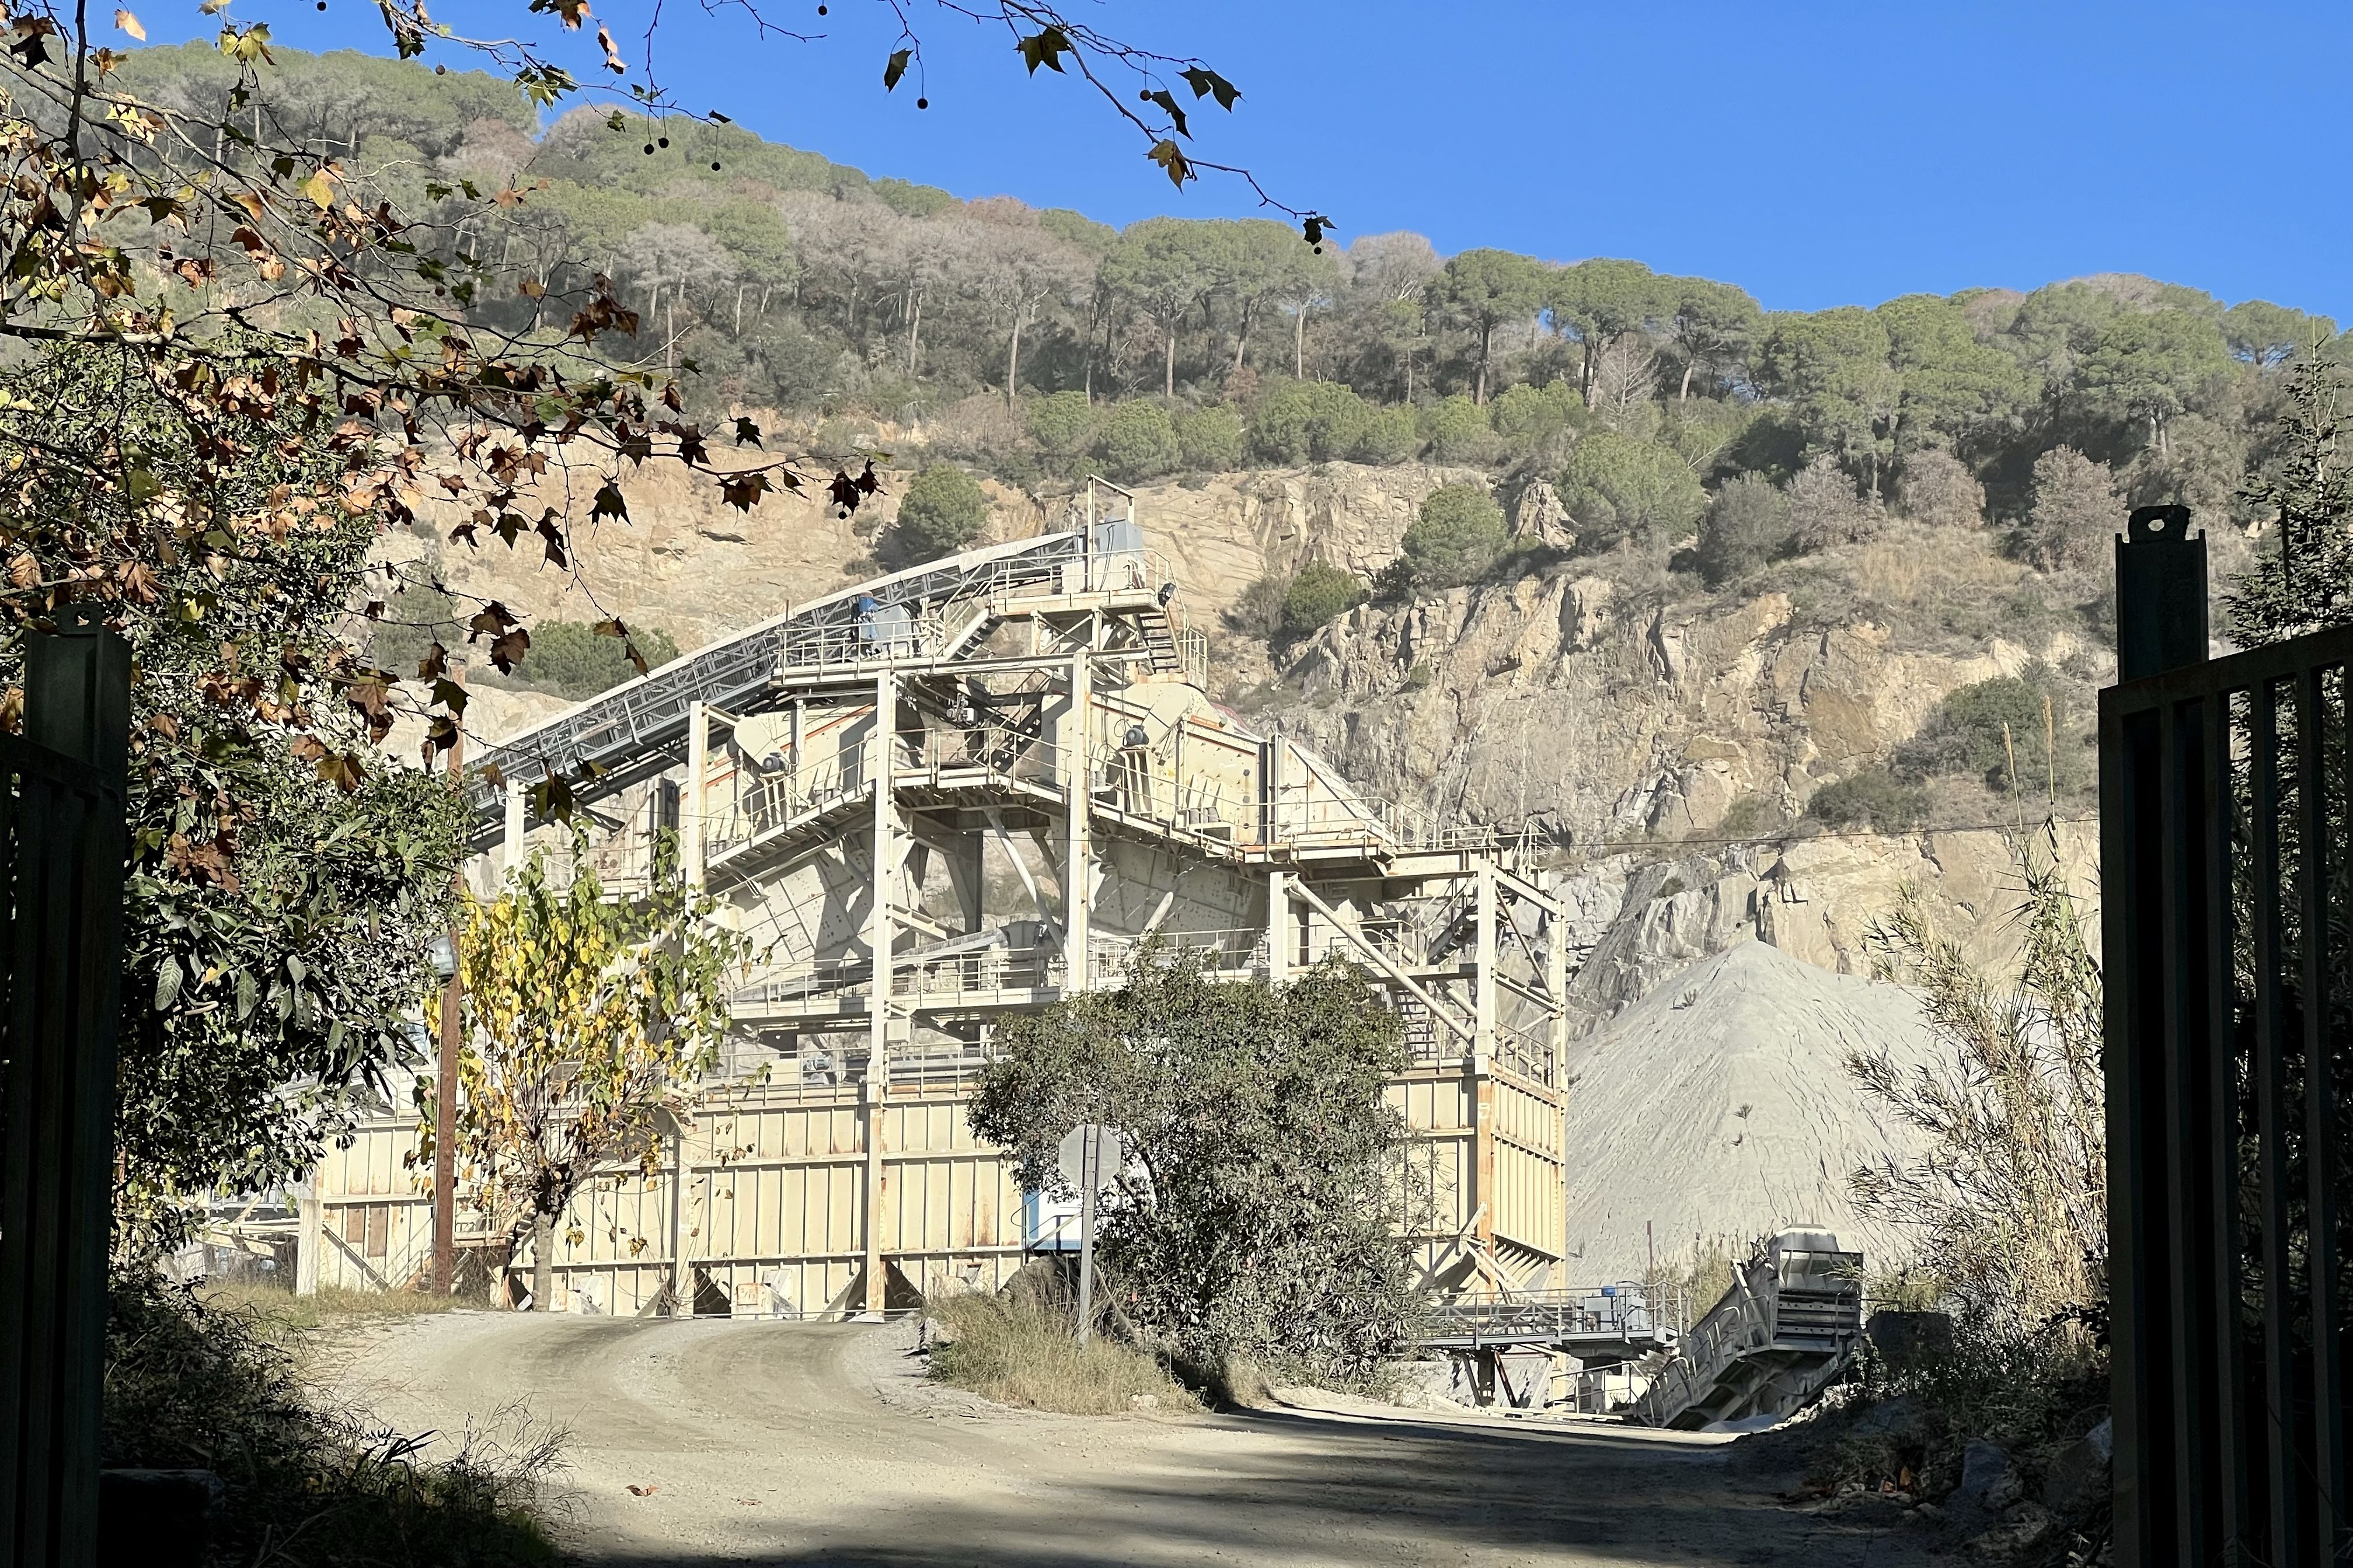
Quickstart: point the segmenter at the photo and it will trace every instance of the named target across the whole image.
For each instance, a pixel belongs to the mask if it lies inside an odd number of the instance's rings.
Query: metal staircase
[[[1808,1405],[1844,1370],[1862,1337],[1862,1253],[1840,1250],[1836,1237],[1823,1232],[1794,1230],[1779,1233],[1735,1270],[1732,1289],[1683,1338],[1678,1354],[1653,1377],[1638,1407],[1647,1425],[1691,1430],[1756,1415],[1789,1415]]]

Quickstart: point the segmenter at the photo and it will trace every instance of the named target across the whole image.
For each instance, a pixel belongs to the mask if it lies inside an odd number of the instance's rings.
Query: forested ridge
[[[2215,517],[2265,468],[2284,365],[2340,338],[2327,318],[2124,274],[1806,312],[1767,312],[1734,283],[1658,274],[1633,259],[1557,264],[1490,248],[1441,257],[1422,236],[1393,232],[1312,247],[1275,221],[1153,217],[1118,231],[1080,215],[877,178],[731,126],[573,111],[545,127],[512,83],[361,56],[278,50],[261,98],[241,111],[343,162],[353,183],[412,214],[448,213],[419,231],[492,268],[493,286],[451,289],[485,326],[553,338],[564,330],[542,297],[606,274],[642,321],[628,347],[642,366],[680,368],[703,414],[765,408],[808,416],[818,437],[885,427],[1018,484],[1097,468],[1124,479],[1332,460],[1447,462],[1554,481],[1583,549],[1665,549],[1699,532],[1698,562],[1716,581],[1762,559],[1859,537],[1883,514],[2014,528],[2020,552],[2044,567],[2096,551],[2116,502],[2181,499]],[[122,75],[142,94],[219,117],[237,75],[216,49],[193,45],[136,52]],[[512,197],[459,207],[459,182]]]

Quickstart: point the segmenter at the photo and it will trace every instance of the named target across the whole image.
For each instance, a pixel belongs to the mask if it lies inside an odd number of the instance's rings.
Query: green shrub
[[[1715,496],[1700,526],[1697,552],[1700,571],[1710,586],[1718,586],[1767,563],[1788,542],[1791,530],[1786,496],[1762,475],[1742,474],[1725,482]]]
[[[1414,587],[1443,588],[1471,582],[1482,576],[1501,555],[1507,537],[1502,510],[1484,487],[1474,484],[1451,484],[1437,489],[1425,500],[1417,521],[1406,531],[1401,547]]]
[[[902,568],[961,552],[980,538],[989,521],[990,503],[979,482],[955,464],[938,463],[923,468],[907,489],[881,554],[887,565]]]
[[[461,613],[456,600],[444,590],[425,583],[402,587],[388,599],[383,616],[372,629],[368,646],[371,662],[403,679],[415,679],[431,644],[438,641],[449,650],[457,650],[465,640],[467,614]]]
[[[1260,402],[1250,423],[1250,449],[1264,461],[1291,465],[1345,458],[1357,448],[1373,412],[1352,389],[1337,383],[1286,381],[1275,386]]]
[[[1215,405],[1184,413],[1175,420],[1175,430],[1184,466],[1190,469],[1221,472],[1240,468],[1246,458],[1243,420],[1236,410],[1225,405]]]
[[[1445,398],[1421,414],[1419,430],[1428,447],[1428,457],[1434,462],[1455,464],[1481,464],[1489,461],[1499,448],[1487,410],[1466,396],[1457,395]]]
[[[1025,409],[1025,423],[1047,468],[1060,474],[1071,474],[1093,445],[1101,414],[1083,392],[1062,392],[1031,401]]]
[[[1350,455],[1361,462],[1388,465],[1404,462],[1411,458],[1419,446],[1417,417],[1410,406],[1391,405],[1370,409]]]
[[[1900,832],[1916,828],[1925,819],[1928,801],[1925,790],[1898,780],[1885,767],[1872,767],[1817,790],[1808,805],[1807,816],[1833,828],[1865,826],[1879,832]]]
[[[1176,427],[1166,409],[1155,402],[1140,400],[1117,405],[1103,420],[1096,436],[1095,455],[1110,478],[1125,483],[1158,477],[1175,469],[1182,460]]]
[[[1304,637],[1334,620],[1365,598],[1366,590],[1362,581],[1344,568],[1320,562],[1310,562],[1294,575],[1283,597],[1281,619],[1282,630],[1293,637]]]
[[[2080,735],[2073,728],[2065,692],[2049,679],[1999,677],[1950,691],[1917,736],[1896,748],[1895,765],[1911,775],[1963,774],[1977,776],[1991,790],[2010,790],[2014,758],[2017,788],[2031,793],[2053,785],[2064,792],[2083,784],[2088,771]],[[2052,745],[2046,747],[2045,700],[2049,700]]]
[[[1698,521],[1706,506],[1706,496],[1697,476],[1681,456],[1667,447],[1607,430],[1596,430],[1580,438],[1558,479],[1559,495],[1576,525],[1579,551],[1599,552],[1625,542],[1654,546],[1670,543]]]
[[[1490,420],[1494,434],[1516,450],[1533,450],[1554,437],[1587,422],[1588,413],[1577,389],[1556,378],[1542,388],[1528,384],[1515,385],[1500,394],[1490,406]]]
[[[518,680],[575,701],[586,700],[638,677],[621,638],[598,635],[590,625],[553,619],[530,626],[531,644],[514,676]],[[630,637],[650,669],[678,658],[680,650],[669,634],[659,629],[635,628]]]

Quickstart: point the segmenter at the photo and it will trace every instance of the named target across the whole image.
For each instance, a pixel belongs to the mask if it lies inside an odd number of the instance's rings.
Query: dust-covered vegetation
[[[545,1484],[557,1465],[561,1436],[517,1419],[501,1434],[443,1435],[433,1458],[424,1452],[435,1436],[404,1437],[334,1404],[306,1384],[274,1304],[247,1304],[172,1285],[145,1273],[118,1278],[110,1294],[102,1440],[103,1462],[111,1468],[206,1470],[218,1477],[224,1489],[206,1562],[329,1568],[363,1563],[387,1568],[538,1568],[562,1560],[550,1537]]]
[[[1419,1300],[1409,1255],[1417,1228],[1402,1119],[1383,1101],[1386,1083],[1404,1064],[1401,1025],[1356,971],[1335,960],[1284,985],[1219,979],[1179,952],[1144,957],[1115,989],[1094,991],[1003,1022],[969,1116],[976,1134],[1010,1151],[1028,1190],[1068,1193],[1056,1163],[1059,1142],[1072,1127],[1094,1121],[1118,1129],[1132,1163],[1110,1179],[1100,1218],[1101,1256],[1120,1284],[1120,1308],[1146,1345],[1211,1383],[1238,1358],[1300,1380],[1363,1386],[1410,1336]]]
[[[1061,1293],[1018,1289],[1000,1294],[940,1293],[926,1309],[940,1329],[928,1362],[931,1376],[1009,1405],[1081,1415],[1111,1415],[1143,1410],[1183,1411],[1200,1408],[1199,1396],[1172,1376],[1161,1360],[1109,1325],[1082,1345],[1078,1342],[1076,1305]]]

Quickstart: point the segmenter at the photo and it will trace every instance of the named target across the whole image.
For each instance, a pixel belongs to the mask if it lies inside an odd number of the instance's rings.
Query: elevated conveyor
[[[1683,1339],[1678,1354],[1652,1379],[1639,1405],[1640,1417],[1647,1425],[1690,1430],[1757,1415],[1786,1416],[1806,1406],[1843,1371],[1862,1338],[1862,1253],[1841,1250],[1835,1235],[1793,1230],[1779,1233],[1735,1270],[1732,1288]]]
[[[684,755],[691,705],[700,701],[740,717],[773,710],[778,671],[839,666],[850,669],[885,657],[901,662],[955,658],[986,637],[998,619],[997,607],[1010,596],[1157,590],[1164,584],[1148,581],[1140,531],[1132,519],[1122,515],[1077,529],[980,549],[847,588],[693,652],[527,730],[484,753],[468,783],[469,848],[478,853],[501,843],[506,834],[504,793],[497,780],[524,787],[550,775],[565,779],[577,804],[608,796],[679,764]],[[1163,635],[1145,643],[1154,668],[1176,668],[1186,656],[1180,635],[1165,607],[1149,618]]]

